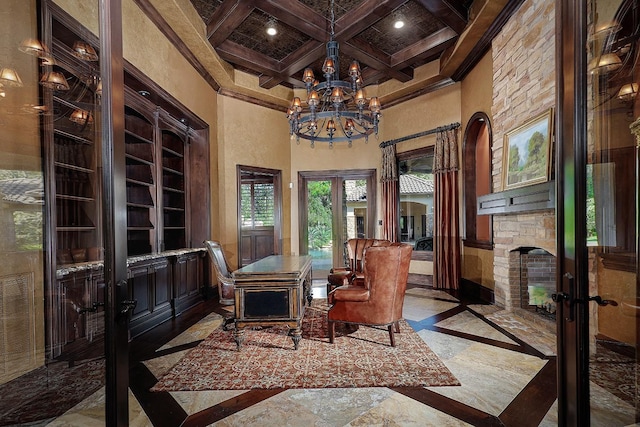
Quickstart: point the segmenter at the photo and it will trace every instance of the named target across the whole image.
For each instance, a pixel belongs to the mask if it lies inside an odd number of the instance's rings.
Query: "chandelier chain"
[[[330,40],[334,40],[335,30],[335,23],[334,0],[331,0],[330,5]]]

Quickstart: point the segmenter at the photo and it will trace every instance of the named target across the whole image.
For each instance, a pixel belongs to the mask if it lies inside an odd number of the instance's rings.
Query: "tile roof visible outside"
[[[433,194],[434,190],[434,185],[433,181],[418,177],[414,175],[400,175],[400,194]],[[366,186],[362,185],[357,185],[356,181],[348,180],[345,183],[345,190],[347,194],[347,201],[351,202],[362,201],[366,201]]]

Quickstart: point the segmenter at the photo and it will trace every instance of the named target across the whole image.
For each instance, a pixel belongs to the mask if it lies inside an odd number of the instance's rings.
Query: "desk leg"
[[[297,327],[289,332],[292,338],[294,345],[294,349],[296,350],[298,349],[299,341],[300,343],[302,333],[300,328],[298,327]]]
[[[308,307],[312,305],[313,296],[312,291],[312,274],[310,270],[304,282],[304,293],[306,296],[308,304]]]
[[[237,345],[237,350],[239,351],[242,344],[244,340],[244,328],[238,328],[237,325],[234,331],[234,339]]]

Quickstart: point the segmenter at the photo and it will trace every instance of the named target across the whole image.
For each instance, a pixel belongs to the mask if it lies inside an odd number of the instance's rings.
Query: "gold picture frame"
[[[549,181],[550,176],[553,139],[553,110],[549,109],[526,122],[517,128],[506,133],[504,137],[503,154],[503,190],[527,186]]]

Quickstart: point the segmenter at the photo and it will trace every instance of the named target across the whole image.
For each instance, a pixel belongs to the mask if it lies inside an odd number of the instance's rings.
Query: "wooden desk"
[[[244,327],[252,326],[288,325],[296,350],[301,337],[301,324],[305,306],[305,298],[310,306],[312,300],[311,289],[312,277],[311,256],[288,256],[274,255],[263,259],[232,272],[235,288],[235,326],[234,337],[239,350],[244,339]]]

